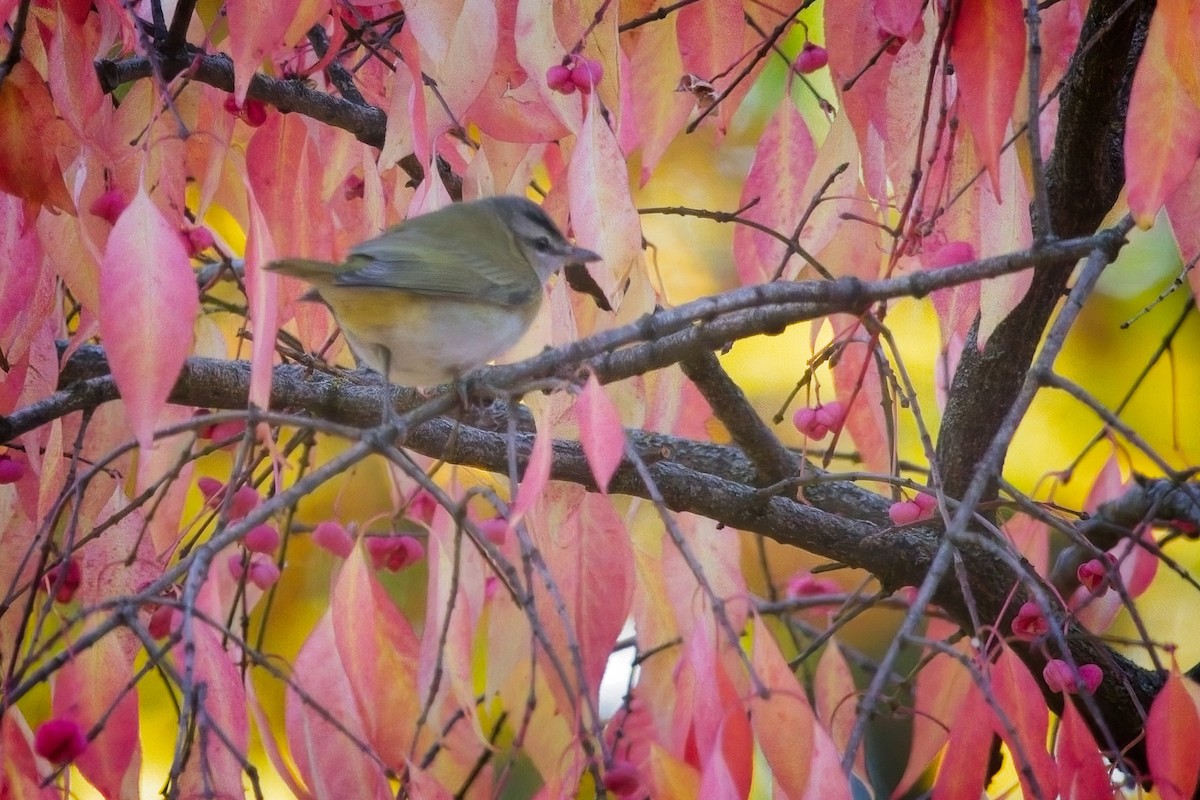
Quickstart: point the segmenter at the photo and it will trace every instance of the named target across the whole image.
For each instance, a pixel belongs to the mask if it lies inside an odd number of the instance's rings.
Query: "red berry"
[[[418,540],[411,536],[404,535],[396,536],[369,536],[366,541],[367,551],[375,568],[396,572],[420,560],[424,555],[424,547]]]
[[[64,566],[61,562],[46,572],[45,580],[47,589],[55,592],[55,601],[59,603],[67,603],[71,601],[82,580],[82,570],[78,561],[73,558],[68,560]]]
[[[62,764],[72,761],[86,750],[88,742],[84,731],[77,721],[66,718],[56,718],[48,721],[39,726],[34,736],[34,750],[38,755],[55,764]]]
[[[2,456],[0,459],[0,485],[14,483],[20,480],[24,476],[25,470],[24,464],[7,456]]]

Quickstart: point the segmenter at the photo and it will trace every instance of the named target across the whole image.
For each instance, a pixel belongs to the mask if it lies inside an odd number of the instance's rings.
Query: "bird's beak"
[[[575,246],[572,246],[568,254],[568,263],[578,263],[583,264],[603,260],[600,255],[587,249]]]

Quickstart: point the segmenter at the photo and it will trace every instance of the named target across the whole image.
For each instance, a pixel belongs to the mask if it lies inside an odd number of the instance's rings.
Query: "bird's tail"
[[[317,284],[327,283],[331,280],[339,265],[334,263],[319,260],[296,258],[288,258],[274,261],[266,266],[267,270],[302,279]]]

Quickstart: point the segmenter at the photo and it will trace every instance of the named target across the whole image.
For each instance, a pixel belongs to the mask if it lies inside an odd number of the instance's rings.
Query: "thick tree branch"
[[[1154,4],[1153,0],[1099,0],[1090,5],[1080,38],[1080,48],[1068,69],[1060,99],[1060,111],[1054,151],[1047,167],[1046,182],[1053,228],[1057,236],[1081,236],[1095,230],[1114,203],[1124,182],[1123,144],[1128,95]],[[1066,260],[1038,269],[1024,299],[993,333],[982,353],[977,349],[978,321],[969,335],[950,389],[938,441],[938,457],[946,494],[961,498],[976,468],[1016,396],[1053,309],[1062,296],[1075,261]],[[986,498],[996,496],[994,480]]]

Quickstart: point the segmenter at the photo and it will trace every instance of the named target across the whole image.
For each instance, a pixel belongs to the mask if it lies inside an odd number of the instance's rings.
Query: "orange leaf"
[[[1171,63],[1169,41],[1174,35],[1172,28],[1179,10],[1177,1],[1162,4],[1151,19],[1145,47],[1136,71],[1130,97],[1124,149],[1129,208],[1140,228],[1148,229],[1165,202],[1182,183],[1196,162],[1200,146],[1200,109],[1181,79],[1177,63]],[[1163,108],[1171,108],[1171,114],[1162,113]]]
[[[1196,734],[1200,727],[1200,717],[1186,685],[1185,679],[1176,669],[1171,672],[1165,684],[1152,703],[1146,725],[1146,747],[1150,773],[1160,796],[1165,800],[1186,800],[1194,795],[1200,773],[1200,750],[1196,746]]]
[[[248,748],[249,726],[245,694],[239,672],[224,649],[219,634],[207,625],[197,620],[193,628],[194,642],[194,684],[205,687],[201,699],[207,724],[221,731],[221,736],[213,735],[198,737],[179,781],[179,797],[240,797],[244,794],[240,759]],[[176,670],[183,671],[183,647],[176,647],[172,652]]]
[[[0,190],[39,205],[45,205],[53,210],[75,212],[74,206],[63,179],[55,152],[65,129],[55,110],[48,88],[31,65],[22,59],[0,83]]]
[[[899,797],[919,778],[939,751],[945,746],[949,733],[962,711],[965,700],[973,685],[969,672],[958,659],[945,654],[937,654],[918,673],[916,680],[912,735],[908,765],[892,796]],[[939,641],[957,630],[950,623],[931,619],[926,635],[931,641]]]
[[[99,304],[100,328],[116,385],[119,389],[134,433],[143,449],[150,446],[157,416],[163,408],[192,346],[194,321],[199,310],[198,287],[178,227],[169,223],[143,188],[118,218],[109,237],[101,265]]]
[[[958,4],[958,15],[951,38],[951,54],[959,84],[959,113],[972,135],[980,161],[987,167],[996,195],[1000,196],[999,157],[1024,67],[1026,41],[1021,0],[968,0]]]

